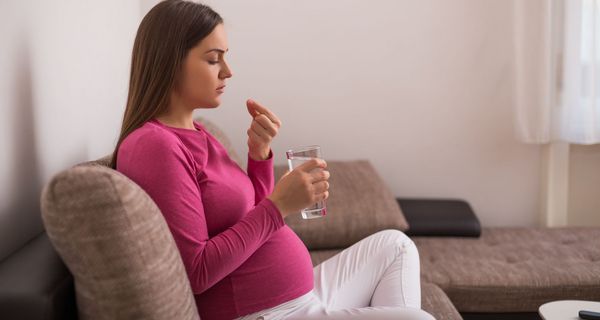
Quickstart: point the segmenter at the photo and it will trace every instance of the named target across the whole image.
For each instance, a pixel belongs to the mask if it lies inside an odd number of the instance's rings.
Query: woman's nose
[[[224,62],[224,67],[221,73],[221,78],[223,78],[223,79],[232,77],[233,74],[231,69],[228,64],[229,63]]]

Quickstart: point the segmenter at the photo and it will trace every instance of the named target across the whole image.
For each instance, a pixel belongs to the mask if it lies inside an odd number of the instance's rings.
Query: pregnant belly
[[[237,269],[232,275],[234,280],[234,286],[248,282],[263,286],[268,285],[272,294],[276,295],[277,292],[301,288],[312,287],[313,283],[313,268],[309,252],[304,244],[291,228],[284,226],[279,230]]]

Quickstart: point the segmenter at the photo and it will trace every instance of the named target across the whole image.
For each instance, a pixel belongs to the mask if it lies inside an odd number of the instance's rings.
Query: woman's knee
[[[395,229],[385,229],[374,234],[379,237],[383,238],[386,243],[389,243],[401,249],[401,251],[416,249],[414,242],[403,232],[399,230]]]

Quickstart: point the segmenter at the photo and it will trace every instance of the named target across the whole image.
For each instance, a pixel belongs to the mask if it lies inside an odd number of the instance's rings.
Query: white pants
[[[289,320],[312,319],[370,319],[381,320],[385,319],[430,320],[435,318],[421,309],[420,274],[419,256],[415,244],[401,231],[388,229],[376,233],[363,239],[322,263],[314,268],[314,289],[301,297],[286,302],[278,306],[238,318],[240,320],[266,320],[285,319]]]

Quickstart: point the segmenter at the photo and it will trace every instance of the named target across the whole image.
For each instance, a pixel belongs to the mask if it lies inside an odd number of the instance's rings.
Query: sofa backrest
[[[182,261],[167,225],[157,206],[141,188],[127,177],[109,167],[112,153],[96,160],[84,162],[55,175],[42,191],[42,219],[49,239],[74,278],[78,313],[80,319],[198,319],[199,317]],[[214,123],[202,118],[196,118],[227,150],[231,158],[241,166],[241,162],[226,135]]]
[[[199,319],[198,314],[184,266],[168,227],[158,208],[149,196],[135,183],[117,171],[109,168],[112,153],[99,159],[81,163],[55,175],[42,192],[42,216],[48,237],[74,277],[79,316],[84,319],[128,319],[137,318],[160,319]],[[198,116],[197,120],[217,139],[223,144],[232,159],[241,165],[241,161],[224,132],[209,120]]]
[[[50,241],[74,277],[77,306],[80,319],[200,319],[184,266],[167,224],[155,203],[139,186],[122,174],[105,166],[106,159],[102,158],[94,163],[72,167],[55,175],[42,191],[41,205],[43,222]]]

